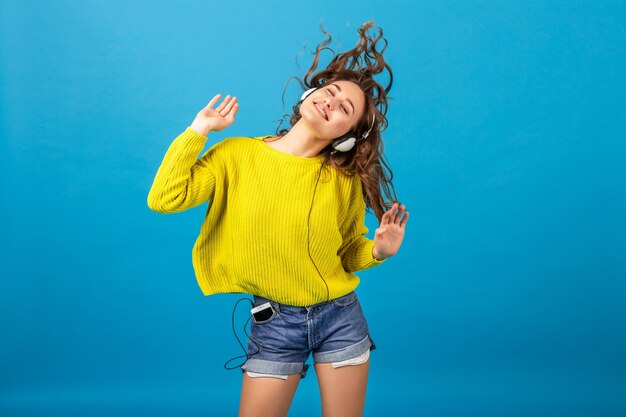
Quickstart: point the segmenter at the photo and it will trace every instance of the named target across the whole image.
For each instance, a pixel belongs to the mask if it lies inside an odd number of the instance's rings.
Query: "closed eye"
[[[331,89],[327,89],[327,90],[330,94],[330,95],[334,97],[335,96],[334,91],[333,93]],[[345,114],[348,115],[348,111],[342,106],[340,106],[340,107]]]

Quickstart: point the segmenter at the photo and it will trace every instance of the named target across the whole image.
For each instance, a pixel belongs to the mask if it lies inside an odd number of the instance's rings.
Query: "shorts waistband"
[[[275,309],[282,311],[305,312],[317,307],[332,303],[337,302],[341,303],[342,301],[351,299],[357,295],[354,290],[342,296],[322,302],[306,306],[298,306],[280,303],[265,297],[257,295],[253,295],[254,301],[263,303],[264,302],[270,302]]]

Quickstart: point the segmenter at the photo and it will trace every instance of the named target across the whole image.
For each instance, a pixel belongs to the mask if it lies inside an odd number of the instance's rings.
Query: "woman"
[[[308,357],[312,352],[321,393],[323,416],[361,416],[363,411],[369,364],[369,351],[375,349],[355,289],[360,280],[354,273],[380,264],[397,253],[404,237],[408,214],[404,205],[386,203],[381,197],[380,186],[387,190],[392,177],[385,176],[380,165],[382,150],[381,131],[386,128],[387,94],[392,84],[383,89],[372,77],[388,68],[392,80],[391,70],[375,47],[383,32],[374,40],[365,33],[374,23],[368,21],[359,29],[360,41],[354,49],[335,56],[326,68],[308,79],[317,67],[320,52],[330,39],[318,45],[314,61],[304,79],[307,90],[294,108],[290,130],[284,129],[275,136],[231,137],[215,144],[197,160],[210,132],[220,131],[234,123],[239,106],[237,98],[228,96],[217,106],[221,94],[216,95],[169,148],[158,171],[148,197],[149,208],[162,213],[179,212],[209,201],[209,207],[193,252],[193,263],[199,285],[205,295],[220,293],[248,293],[254,295],[247,360],[242,367],[243,377],[239,416],[286,416],[300,379],[306,377]],[[372,207],[380,223],[373,240],[365,238],[364,212]]]

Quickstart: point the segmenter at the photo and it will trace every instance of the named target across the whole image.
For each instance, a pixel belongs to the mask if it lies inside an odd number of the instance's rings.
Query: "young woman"
[[[216,95],[169,148],[158,171],[148,197],[149,208],[162,213],[179,212],[209,201],[207,213],[193,251],[193,263],[199,285],[205,295],[220,293],[248,293],[254,296],[247,360],[242,367],[243,377],[239,416],[286,416],[300,379],[306,377],[308,357],[312,352],[320,389],[324,416],[359,416],[363,413],[369,366],[369,353],[376,348],[355,292],[360,280],[354,273],[380,264],[397,253],[402,242],[409,214],[404,205],[386,203],[381,196],[381,186],[388,197],[392,176],[386,176],[381,168],[382,148],[381,132],[386,128],[387,94],[391,87],[392,73],[376,46],[383,33],[374,39],[365,33],[374,23],[369,21],[359,28],[360,40],[354,49],[335,56],[325,69],[308,78],[316,70],[320,52],[332,38],[322,29],[329,39],[317,46],[314,62],[304,78],[306,90],[290,118],[291,128],[280,131],[274,137],[230,137],[215,144],[198,159],[209,133],[222,130],[234,123],[239,106],[236,97],[227,96],[218,104],[221,94]],[[373,240],[366,238],[365,214],[367,207],[372,208],[380,222]],[[389,70],[390,82],[386,89],[375,81],[372,75]]]

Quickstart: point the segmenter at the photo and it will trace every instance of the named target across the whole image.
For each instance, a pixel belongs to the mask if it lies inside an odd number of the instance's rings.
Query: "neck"
[[[291,128],[289,132],[273,143],[273,147],[284,152],[301,157],[306,158],[315,157],[327,146],[331,143],[331,141],[322,139],[313,135],[301,119]]]

